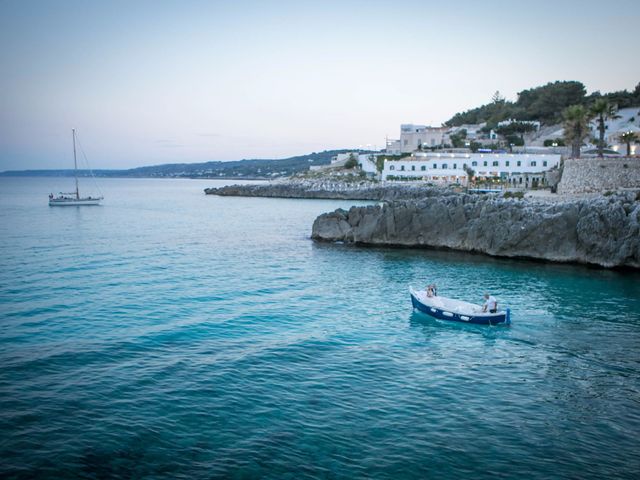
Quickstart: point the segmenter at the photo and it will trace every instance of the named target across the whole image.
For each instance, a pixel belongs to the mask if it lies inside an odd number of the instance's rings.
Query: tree
[[[354,153],[350,153],[348,158],[345,163],[344,166],[345,169],[350,169],[354,168],[358,166],[358,160],[355,154]]]
[[[566,108],[563,112],[563,119],[564,137],[567,143],[571,145],[571,154],[572,158],[580,158],[580,148],[584,139],[589,136],[589,122],[591,118],[590,113],[583,105],[574,105]]]
[[[511,153],[513,150],[513,146],[524,146],[525,143],[523,138],[522,137],[515,134],[510,134],[505,136],[505,139]]]
[[[465,166],[464,169],[468,177],[468,184],[472,183],[473,179],[475,175],[475,171],[471,168],[467,166]]]
[[[450,135],[450,139],[454,148],[463,148],[465,145],[465,140],[467,136],[467,132],[466,129],[463,129],[458,132],[454,134]]]
[[[605,122],[609,119],[616,119],[621,117],[617,113],[617,106],[604,99],[599,99],[594,102],[590,109],[590,112],[592,116],[596,117],[597,127],[599,133],[598,144],[598,156],[603,158],[603,151],[606,146],[604,141],[604,137],[606,126]]]
[[[533,120],[538,120],[546,124],[552,123],[560,119],[559,115],[566,107],[584,103],[586,92],[584,85],[580,82],[574,81],[557,81],[543,86],[530,89],[519,92],[516,107],[523,112],[524,119]]]
[[[496,90],[492,97],[492,102],[495,103],[503,103],[505,102],[505,98],[501,96],[499,90]]]
[[[631,155],[631,143],[637,143],[640,138],[637,133],[636,133],[632,131],[628,131],[626,132],[625,132],[619,136],[620,140],[626,144],[627,150],[626,155],[629,156]]]

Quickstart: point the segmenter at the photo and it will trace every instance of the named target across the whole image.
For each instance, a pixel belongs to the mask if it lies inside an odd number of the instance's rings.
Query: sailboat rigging
[[[69,193],[61,193],[56,197],[51,193],[49,196],[49,206],[72,206],[95,205],[99,205],[103,197],[80,197],[79,188],[76,148],[76,134],[75,129],[72,129],[74,165],[75,192]]]

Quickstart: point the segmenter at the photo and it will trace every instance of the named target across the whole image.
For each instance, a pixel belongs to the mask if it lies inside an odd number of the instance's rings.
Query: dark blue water
[[[202,195],[202,188],[216,183],[184,180],[104,180],[99,183],[107,199],[103,207],[53,208],[46,205],[48,191],[58,191],[61,179],[0,179],[0,477],[5,478],[479,478],[638,478],[640,460],[640,274],[508,260],[450,252],[355,248],[310,242],[311,224],[316,215],[353,202],[214,197]],[[478,302],[486,289],[513,310],[512,328],[475,326],[435,321],[412,312],[407,288],[438,281],[440,294]]]

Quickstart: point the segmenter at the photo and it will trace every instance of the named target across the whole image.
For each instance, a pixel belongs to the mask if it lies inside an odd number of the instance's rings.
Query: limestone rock
[[[474,251],[496,256],[530,258],[544,260],[592,264],[608,267],[627,267],[640,268],[640,203],[633,194],[620,195],[555,203],[541,203],[468,195],[433,196],[417,200],[395,201],[383,206],[353,207],[348,211],[340,210],[320,215],[313,224],[312,239],[319,241],[342,241],[356,244],[448,248],[466,251]]]

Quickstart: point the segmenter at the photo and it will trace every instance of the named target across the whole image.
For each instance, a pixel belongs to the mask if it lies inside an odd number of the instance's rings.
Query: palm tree
[[[572,158],[580,158],[580,148],[584,140],[589,134],[589,122],[591,118],[590,112],[583,105],[573,105],[566,108],[563,113],[563,119],[564,137],[567,143],[571,145],[571,154]]]
[[[601,98],[596,100],[590,109],[591,114],[596,117],[597,127],[599,133],[598,144],[598,156],[603,158],[603,151],[605,147],[604,136],[606,127],[605,122],[608,119],[616,119],[621,117],[617,113],[617,106],[608,102],[606,99]]]
[[[640,138],[637,133],[636,133],[632,131],[628,131],[626,132],[625,132],[619,136],[620,140],[626,144],[627,150],[626,156],[630,156],[631,152],[631,143],[637,143]]]

